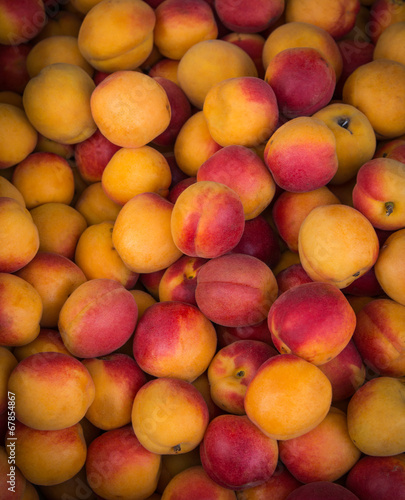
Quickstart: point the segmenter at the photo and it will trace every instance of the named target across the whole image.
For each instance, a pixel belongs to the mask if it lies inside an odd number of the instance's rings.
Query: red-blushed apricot
[[[155,192],[165,198],[169,191],[169,187],[172,180],[170,168],[164,155],[152,147],[146,145],[136,148],[121,148],[113,155],[105,167],[102,174],[101,180],[103,188],[107,195],[115,202],[122,205],[138,194],[148,192]]]
[[[166,93],[162,86],[153,78],[143,73],[127,70],[114,72],[105,78],[95,89],[90,99],[91,112],[97,127],[104,136],[113,143],[122,147],[133,148],[144,146],[163,132],[169,126],[171,115],[170,104]]]
[[[10,375],[8,383],[8,390],[15,394],[16,402],[15,413],[18,420],[29,427],[40,430],[59,430],[75,424],[82,419],[95,396],[95,386],[88,371],[79,360],[71,356],[57,352],[39,352],[20,361],[17,366]]]
[[[222,146],[239,145],[249,147],[257,146],[268,140],[278,125],[280,104],[272,87],[258,77],[243,76],[228,79],[218,82],[209,89],[204,100],[203,111],[210,134],[215,141]]]
[[[266,318],[271,306],[277,297],[277,283],[273,273],[265,263],[258,259],[249,255],[241,254],[227,254],[210,260],[202,266],[197,277],[197,284],[195,295],[197,304],[203,314],[216,324],[233,327],[253,325],[259,323]]]
[[[103,0],[95,5],[85,16],[81,24],[78,36],[78,42],[79,50],[88,62],[97,70],[110,73],[122,70],[133,70],[145,61],[152,51],[153,45],[153,32],[156,18],[153,9],[143,1],[137,0]]]
[[[274,346],[282,353],[292,353],[318,366],[328,362],[339,354],[346,346],[352,337],[356,324],[356,315],[343,293],[333,284],[321,282],[312,282],[296,286],[282,293],[271,306],[268,317],[268,323]]]
[[[248,417],[267,435],[279,440],[291,439],[302,435],[316,427],[325,417],[330,409],[332,393],[331,383],[318,367],[300,357],[290,354],[282,354],[272,357],[263,363],[248,386],[245,398],[245,410]]]
[[[189,382],[175,378],[158,377],[149,381],[139,389],[135,397],[132,410],[132,426],[137,437],[142,445],[151,452],[160,454],[180,454],[189,452],[199,446],[202,440],[209,421],[209,414],[207,405],[201,393]]]
[[[375,0],[371,5],[368,29],[367,32],[375,45],[382,34],[390,25],[405,21],[405,9],[403,3],[390,0]]]
[[[0,273],[0,345],[5,346],[15,346],[24,345],[34,340],[39,333],[39,323],[41,319],[43,311],[43,305],[41,297],[37,290],[27,281],[20,277],[9,273]]]
[[[20,191],[24,198],[27,208],[31,209],[44,203],[55,202],[70,204],[74,195],[74,178],[72,168],[66,159],[54,153],[46,153],[39,152],[31,154],[16,166],[13,173],[12,182],[15,187]]]
[[[28,155],[32,153],[36,146],[38,138],[38,132],[32,125],[28,119],[24,110],[14,105],[6,103],[0,103],[0,125],[2,132],[0,139],[0,169],[10,168],[25,159]]]
[[[265,41],[264,35],[257,33],[248,33],[232,32],[225,35],[220,39],[227,41],[236,45],[245,50],[252,59],[256,67],[259,78],[263,78],[265,73],[263,66],[262,58],[262,54]]]
[[[158,194],[146,192],[136,195],[124,205],[118,215],[113,227],[112,239],[114,247],[127,267],[136,273],[151,273],[165,269],[181,257],[182,252],[175,244],[171,230],[171,218],[174,205]]]
[[[0,226],[2,230],[0,234],[0,272],[12,273],[20,269],[33,259],[39,248],[39,237],[38,230],[33,221],[29,211],[17,201],[13,198],[5,197],[0,197]]]
[[[213,325],[196,306],[178,301],[158,302],[149,307],[136,327],[133,343],[133,354],[136,361],[142,370],[155,377],[167,377],[176,378],[192,382],[207,369],[216,351],[217,341],[215,329]]]
[[[162,77],[168,79],[177,85],[179,85],[177,74],[177,69],[180,61],[167,58],[163,58],[153,64],[148,73],[148,75],[154,78],[157,77]]]
[[[102,434],[92,441],[88,448],[85,470],[88,484],[97,495],[107,500],[113,500],[119,498],[124,499],[139,500],[148,498],[156,489],[161,467],[161,455],[149,451],[142,446],[129,424],[120,428],[110,430]]]
[[[180,86],[183,90],[192,104],[199,109],[202,109],[205,98],[210,88],[217,83],[230,78],[245,76],[250,76],[257,77],[257,71],[254,63],[248,54],[239,47],[226,41],[216,39],[202,41],[190,47],[180,60],[177,75]]]
[[[109,198],[103,190],[101,181],[87,185],[78,197],[73,207],[80,212],[86,220],[88,225],[97,224],[106,221],[115,221],[122,207]]]
[[[294,192],[306,192],[326,186],[336,173],[338,166],[338,160],[336,152],[336,140],[333,133],[324,122],[316,118],[304,116],[299,116],[288,121],[279,127],[272,135],[266,144],[264,152],[264,160],[278,186],[287,191]]]
[[[135,300],[130,293],[122,284],[115,280],[102,278],[87,281],[76,288],[64,303],[59,313],[58,327],[64,342],[69,351],[75,356],[85,358],[108,355],[123,345],[131,337],[137,322],[137,308]]]
[[[171,232],[175,244],[182,253],[192,257],[213,258],[224,254],[231,250],[239,241],[243,233],[245,218],[242,202],[239,196],[234,190],[219,182],[211,181],[201,181],[188,186],[179,196],[174,204],[171,216]]]
[[[85,465],[87,450],[82,428],[79,423],[56,430],[38,430],[25,425],[17,420],[15,426],[15,462],[28,481],[36,485],[51,485],[60,483],[71,478]]]
[[[90,99],[95,87],[95,83],[86,71],[75,64],[63,63],[55,63],[42,69],[38,75],[30,79],[24,90],[23,97],[23,105],[28,118],[36,130],[44,136],[57,142],[72,144],[81,142],[91,136],[97,128],[92,115],[90,104]]]
[[[331,283],[340,288],[344,288],[368,271],[376,262],[379,255],[379,242],[374,228],[365,216],[360,212],[349,206],[341,204],[333,204],[315,207],[307,216],[300,227],[298,242],[298,251],[301,263],[309,276],[315,281],[322,281]]]
[[[278,0],[269,2],[261,0],[254,0],[253,2],[248,0],[241,0],[236,4],[231,0],[215,0],[215,10],[220,20],[228,30],[244,33],[256,33],[264,31],[275,23],[283,14],[285,6],[284,0]]]
[[[34,38],[46,24],[47,20],[44,3],[42,0],[34,0],[15,2],[10,3],[6,0],[1,0],[0,7],[2,14],[0,21],[0,44],[17,46]]]

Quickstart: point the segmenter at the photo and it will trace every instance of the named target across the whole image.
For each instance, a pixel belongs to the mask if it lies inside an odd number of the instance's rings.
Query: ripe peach
[[[247,0],[243,0],[236,4],[230,0],[215,0],[215,10],[220,20],[227,29],[242,33],[258,33],[264,31],[275,23],[280,18],[284,11],[285,4],[284,0],[277,0],[269,2],[261,0],[256,0],[252,3]]]
[[[344,400],[351,397],[359,387],[363,385],[366,375],[366,370],[361,356],[352,338],[343,350],[333,359],[319,367],[323,373],[327,376],[331,383],[332,387],[332,401],[335,402]]]
[[[366,365],[379,375],[385,376],[400,377],[405,376],[405,338],[402,333],[405,322],[405,306],[387,298],[382,298],[373,300],[365,305],[357,314],[357,322],[355,331],[353,336],[353,340]]]
[[[0,197],[0,226],[2,229],[0,236],[0,272],[8,273],[12,273],[22,268],[34,258],[39,248],[39,237],[38,230],[33,221],[29,211],[17,201],[13,198],[5,197]]]
[[[378,59],[358,67],[348,78],[344,85],[342,93],[343,102],[355,106],[367,116],[378,138],[387,139],[395,138],[405,133],[405,124],[403,118],[405,111],[405,66],[395,61],[384,59]]]
[[[170,122],[171,114],[170,104],[166,93],[162,86],[153,78],[140,72],[127,70],[114,72],[98,84],[91,96],[90,105],[93,118],[100,132],[111,142],[124,148],[136,148],[144,146],[166,130]],[[145,3],[138,0],[137,3]]]
[[[242,49],[232,43],[217,39],[201,41],[197,43],[188,49],[181,59],[178,68],[178,78],[179,84],[192,104],[198,109],[202,109],[205,97],[212,86],[226,79],[245,76],[257,77],[257,72],[255,64],[247,53]]]
[[[56,35],[44,39],[35,43],[28,55],[26,61],[27,70],[29,74],[30,78],[37,76],[43,68],[51,64],[58,63],[63,63],[74,64],[80,67],[84,70],[92,77],[94,69],[82,55],[79,50],[77,38],[73,36]]]
[[[2,11],[2,15],[0,27],[0,43],[7,45],[18,45],[34,38],[46,24],[47,18],[44,4],[42,0],[32,0],[21,2],[22,1],[10,3],[6,0],[0,0],[0,8]]]
[[[358,277],[366,273],[376,262],[379,252],[379,242],[374,228],[365,216],[354,208],[340,204],[317,206],[307,216],[301,226],[299,234],[299,254],[302,265],[309,276],[315,281],[324,281],[333,284],[339,288],[345,288]]]
[[[327,186],[322,186],[313,190],[296,193],[285,191],[278,196],[273,205],[271,211],[273,220],[278,233],[291,251],[298,252],[298,237],[300,228],[302,223],[311,210],[318,206],[336,204],[340,203],[339,199],[335,196]]]
[[[130,424],[120,428],[107,431],[92,441],[88,448],[86,463],[86,473],[88,484],[97,495],[107,500],[112,500],[118,498],[139,500],[148,498],[156,489],[161,466],[161,456],[145,449],[134,434]]]
[[[74,204],[74,208],[81,213],[86,220],[88,225],[97,224],[106,221],[115,221],[122,207],[109,198],[103,190],[101,181],[90,184],[86,187],[79,196]]]
[[[272,58],[267,67],[264,78],[274,91],[280,112],[285,117],[290,119],[299,116],[310,116],[327,105],[330,101],[334,93],[336,82],[336,74],[333,68],[317,49],[309,47],[296,47],[282,50]]]
[[[268,323],[273,343],[280,353],[292,353],[318,366],[328,362],[339,354],[346,346],[352,337],[356,324],[356,315],[343,293],[333,284],[321,282],[313,282],[299,285],[292,288],[281,294],[271,306],[268,317]]]
[[[216,152],[201,165],[197,173],[196,181],[210,181],[219,182],[226,185],[235,191],[241,199],[244,210],[245,220],[250,220],[262,213],[267,206],[271,203],[275,193],[275,184],[270,173],[261,158],[253,150],[241,145],[229,145]]]
[[[238,253],[250,255],[261,260],[271,268],[273,268],[279,261],[281,254],[279,239],[276,232],[267,220],[264,215],[260,214],[253,218],[246,220],[246,214],[245,217],[245,227],[241,238],[239,242],[229,253]]]
[[[22,346],[15,347],[12,352],[19,362],[20,361],[37,352],[59,352],[64,354],[71,355],[65,346],[58,331],[50,328],[41,328],[37,337],[29,343]]]
[[[61,203],[70,204],[74,195],[74,178],[71,166],[66,159],[54,153],[50,153],[36,152],[29,155],[15,167],[12,178],[12,182],[16,188],[20,191],[23,196],[28,209],[34,208],[45,203],[56,202]]]
[[[134,287],[140,275],[128,269],[123,262],[112,243],[113,222],[106,221],[98,224],[91,225],[84,230],[78,240],[75,252],[75,263],[83,272],[88,280],[99,278],[114,279],[122,284],[125,288],[130,289]]]
[[[249,147],[255,147],[268,140],[276,128],[278,123],[280,103],[276,97],[275,89],[260,78],[249,76],[242,76],[223,80],[213,85],[206,94],[203,105],[203,111],[210,134],[215,141],[222,146],[238,145]]]
[[[359,500],[359,498],[342,485],[328,481],[316,481],[298,487],[287,496],[285,500],[324,500],[326,497],[330,500]]]
[[[405,196],[405,164],[391,158],[382,157],[372,159],[364,163],[359,170],[356,179],[356,183],[353,189],[353,206],[367,217],[375,228],[386,230],[396,231],[405,227],[405,218],[402,204]]]
[[[336,42],[329,32],[313,23],[309,22],[290,21],[282,24],[271,31],[264,44],[262,57],[264,69],[266,70],[270,62],[277,54],[283,50],[296,47],[311,47],[317,49],[334,69],[336,74],[336,80],[337,82],[342,71],[342,56],[339,50]]]
[[[37,206],[30,211],[33,221],[38,229],[40,244],[39,251],[56,253],[73,260],[77,244],[83,232],[87,227],[87,223],[82,214],[70,205],[58,202],[48,202]]]
[[[137,0],[133,1],[127,0],[99,1],[85,16],[81,24],[78,36],[78,42],[79,50],[85,58],[95,69],[110,73],[122,70],[133,70],[145,61],[152,51],[153,45],[153,32],[156,18],[153,9],[143,1]]]
[[[159,76],[155,76],[154,78],[164,89],[168,97],[171,110],[171,116],[169,124],[165,131],[164,131],[153,140],[153,144],[163,147],[166,146],[173,146],[181,128],[190,117],[192,112],[190,103],[182,89],[174,82],[166,78]]]
[[[18,360],[12,351],[5,347],[0,346],[0,359],[1,363],[0,374],[0,414],[7,411],[8,399],[8,383],[9,377],[12,371],[18,364]]]
[[[133,344],[133,355],[142,370],[155,377],[172,377],[192,382],[207,369],[215,353],[217,342],[215,328],[195,305],[174,301],[156,303],[148,308],[136,327]]]
[[[216,39],[218,34],[218,29],[212,8],[205,1],[199,0],[166,0],[155,9],[156,23],[154,30],[154,42],[162,56],[175,60],[180,60],[190,47],[201,41],[207,40]]]
[[[137,320],[137,308],[135,300],[127,289],[116,280],[100,278],[89,280],[77,287],[71,294],[62,306],[59,316],[58,327],[64,342],[69,351],[75,356],[85,358],[101,356],[109,354],[123,345],[133,333]]]
[[[222,37],[221,39],[228,42],[233,43],[243,49],[252,59],[256,67],[259,78],[263,78],[265,73],[262,60],[262,55],[265,39],[262,34],[256,33],[249,33],[231,32]]]
[[[95,396],[95,386],[88,371],[80,361],[73,357],[62,353],[54,352],[39,352],[20,361],[9,377],[8,390],[15,394],[16,402],[15,410],[17,419],[22,423],[32,428],[40,430],[58,430],[74,425],[82,419]],[[52,398],[48,397],[52,393]]]
[[[220,325],[232,327],[252,325],[260,322],[267,317],[270,308],[277,296],[277,284],[273,273],[268,266],[258,259],[249,255],[239,254],[227,254],[210,260],[201,268],[197,277],[197,284],[195,295],[197,304],[201,311],[212,321]]]
[[[336,151],[338,159],[338,168],[336,173],[330,182],[333,184],[343,184],[355,176],[362,165],[373,158],[376,146],[376,137],[372,126],[366,115],[356,108],[348,104],[340,103],[332,103],[317,111],[313,116],[323,121],[331,129],[335,136],[336,142]]]
[[[108,430],[121,427],[130,423],[133,400],[137,392],[142,385],[146,383],[146,376],[136,363],[129,355],[115,353],[110,355],[99,358],[92,358],[84,359],[83,363],[89,372],[95,385],[95,397],[88,409],[86,413],[86,418],[99,429]]]
[[[333,482],[340,478],[350,470],[360,458],[361,452],[352,441],[348,432],[346,414],[341,410],[331,407],[327,415],[319,425],[307,433],[292,439],[279,442],[280,459],[294,477],[303,483],[309,483],[317,481],[328,481]]]
[[[328,32],[333,38],[337,39],[341,38],[352,30],[355,24],[357,15],[360,9],[360,4],[359,0],[339,0],[334,2],[327,7],[325,4],[320,4],[314,0],[303,3],[296,0],[288,0],[285,11],[285,18],[286,22],[304,22],[312,24],[321,28]]]
[[[201,266],[207,262],[207,259],[196,257],[191,257],[184,255],[174,263],[167,268],[160,280],[158,292],[160,302],[167,301],[178,301],[185,302],[189,304],[196,305],[195,296],[195,289],[197,285],[197,276]]]
[[[56,63],[46,67],[36,76],[30,79],[25,88],[23,96],[24,108],[28,118],[38,132],[49,139],[66,144],[73,144],[81,142],[91,136],[97,128],[93,118],[90,106],[90,99],[95,87],[93,80],[85,70],[75,64],[61,63]]]
[[[245,415],[231,415],[227,414],[218,416],[209,423],[200,446],[200,453],[202,465],[209,477],[221,486],[233,490],[241,490],[248,487],[256,486],[265,482],[274,474],[278,459],[278,444],[275,439],[267,436]]]
[[[145,192],[135,196],[124,205],[118,215],[113,228],[112,238],[113,244],[124,263],[131,270],[138,273],[149,273],[165,269],[172,264],[182,256],[182,252],[176,245],[171,230],[171,219],[174,205],[158,194]]]
[[[181,252],[191,257],[213,258],[224,254],[231,250],[239,241],[243,233],[245,220],[243,207],[240,197],[235,191],[224,184],[213,181],[199,181],[186,188],[180,195],[173,206],[171,217],[171,231],[174,243]]]
[[[162,494],[161,500],[199,500],[202,494],[210,498],[217,500],[236,500],[236,493],[228,488],[224,488],[211,479],[201,465],[190,467],[175,475],[167,485]]]
[[[369,380],[354,393],[349,402],[347,409],[347,418],[349,434],[354,443],[364,455],[377,456],[391,456],[403,452],[405,441],[405,414],[404,410],[405,392],[405,387],[402,379],[395,377],[379,376]]]
[[[40,327],[40,323],[43,311],[43,305],[40,294],[29,282],[22,278],[13,274],[5,273],[0,273],[0,295],[1,299],[0,316],[0,345],[5,346],[17,346],[24,345],[34,340],[39,333]]]
[[[381,248],[374,268],[377,279],[382,288],[389,298],[405,306],[405,294],[404,277],[405,263],[404,259],[405,255],[405,229],[401,229],[392,233],[385,241]]]
[[[60,311],[66,300],[75,289],[86,281],[86,277],[80,268],[72,261],[62,255],[50,252],[41,252],[37,253],[33,259],[15,274],[32,285],[41,297],[43,310],[40,322],[41,327],[45,327],[52,328],[57,326]]]
[[[167,196],[171,182],[171,173],[170,168],[163,154],[152,147],[146,145],[135,148],[121,148],[113,155],[107,164],[102,174],[101,180],[103,188],[107,195],[115,202],[122,205],[138,194],[148,192],[150,193],[155,192],[163,197]]]
[[[326,416],[330,408],[332,393],[331,383],[318,367],[307,361],[292,354],[280,354],[271,358],[263,363],[248,386],[245,398],[245,410],[248,417],[267,435],[279,440],[292,439],[308,432],[317,426]]]
[[[12,133],[3,133],[0,137],[0,169],[8,168],[13,166],[25,159],[34,149],[37,143],[38,137],[38,133],[27,118],[25,111],[11,104],[4,103],[0,103],[0,126],[3,131],[12,131]]]
[[[74,150],[74,157],[76,166],[84,180],[89,183],[93,183],[101,181],[102,173],[108,162],[116,151],[117,152],[120,147],[112,143],[99,132],[98,128],[94,133],[94,134],[84,141],[75,145]]]
[[[264,160],[278,186],[287,191],[296,192],[307,192],[324,186],[335,176],[338,166],[338,160],[336,150],[336,140],[334,134],[324,122],[317,118],[302,116],[291,119],[283,124],[275,131],[266,144],[264,152]]]
[[[202,110],[195,113],[184,123],[177,136],[174,145],[174,151],[175,159],[179,168],[186,174],[190,176],[196,176],[198,170],[203,163],[222,147],[213,139],[209,132],[207,122]]]
[[[260,366],[269,358],[277,354],[277,351],[267,343],[255,340],[238,340],[220,349],[215,355],[209,364],[207,373],[210,386],[210,392],[213,402],[222,409],[229,413],[240,415],[245,414],[244,403],[244,398],[247,386],[254,376]]]
[[[82,429],[79,423],[56,430],[39,430],[25,425],[17,420],[15,424],[15,463],[28,481],[36,485],[51,485],[60,483],[71,478],[85,465],[87,448],[84,438]]]
[[[349,472],[346,479],[345,486],[362,500],[379,500],[384,497],[389,498],[396,498],[399,500],[404,500],[405,496],[405,453],[387,457],[381,457],[363,456],[352,468]]]
[[[153,453],[164,454],[177,454],[186,453],[197,447],[202,440],[209,421],[208,407],[202,395],[191,383],[175,378],[158,377],[148,382],[139,389],[135,397],[132,410],[132,424],[135,434],[143,446]]]

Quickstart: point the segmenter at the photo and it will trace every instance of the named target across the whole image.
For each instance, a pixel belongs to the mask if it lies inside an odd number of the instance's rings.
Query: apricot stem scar
[[[385,202],[386,216],[390,216],[393,212],[394,208],[394,203],[392,202],[387,202],[386,204]]]

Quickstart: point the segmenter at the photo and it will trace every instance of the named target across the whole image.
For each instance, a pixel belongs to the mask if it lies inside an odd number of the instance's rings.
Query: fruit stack
[[[0,0],[0,500],[405,500],[405,1],[395,0]]]

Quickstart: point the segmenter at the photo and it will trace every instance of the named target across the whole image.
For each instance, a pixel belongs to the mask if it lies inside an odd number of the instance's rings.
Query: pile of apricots
[[[405,500],[405,0],[0,0],[0,499],[9,500]]]

